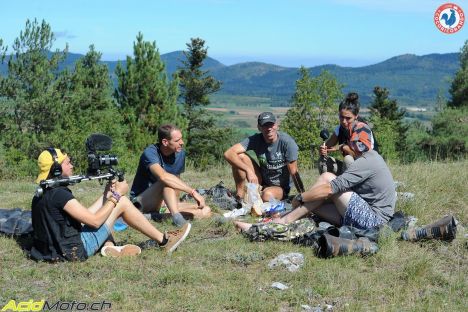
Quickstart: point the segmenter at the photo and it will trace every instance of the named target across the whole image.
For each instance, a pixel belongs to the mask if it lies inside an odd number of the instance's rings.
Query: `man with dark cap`
[[[336,226],[346,225],[365,230],[387,223],[393,215],[396,202],[396,194],[393,179],[389,169],[382,157],[376,151],[371,149],[371,132],[369,126],[365,124],[352,133],[349,143],[355,155],[355,160],[342,175],[338,176],[328,172],[322,174],[308,192],[302,192],[295,197],[292,203],[294,209],[280,218],[274,219],[275,223],[289,224],[311,213]],[[236,226],[243,230],[250,228],[251,224],[236,221]]]
[[[262,186],[262,201],[269,201],[272,197],[278,200],[282,200],[288,196],[290,189],[290,183],[291,177],[299,192],[303,192],[303,185],[299,175],[297,166],[298,152],[298,146],[292,137],[285,133],[278,131],[278,123],[273,113],[269,112],[263,112],[258,117],[258,129],[260,133],[255,134],[232,146],[224,153],[224,157],[232,167],[233,176],[236,186],[236,196],[238,200],[243,199],[245,194],[244,186],[246,181],[258,184]],[[251,150],[257,155],[258,163],[249,156],[246,152]]]
[[[368,125],[362,123],[359,127],[355,128],[349,143],[355,155],[355,160],[343,174],[338,177],[331,173],[323,173],[309,191],[297,195],[292,205],[297,208],[282,218],[281,222],[289,223],[302,217],[311,212],[336,225],[348,225],[362,229],[368,229],[386,223],[393,215],[396,202],[396,194],[392,175],[383,158],[372,148],[371,131]]]

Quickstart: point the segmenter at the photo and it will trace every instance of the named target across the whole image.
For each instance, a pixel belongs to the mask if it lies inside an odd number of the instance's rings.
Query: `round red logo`
[[[448,34],[452,34],[457,32],[463,27],[465,20],[465,16],[463,11],[461,7],[456,4],[452,3],[445,3],[436,10],[434,14],[434,22],[437,28],[442,32]]]

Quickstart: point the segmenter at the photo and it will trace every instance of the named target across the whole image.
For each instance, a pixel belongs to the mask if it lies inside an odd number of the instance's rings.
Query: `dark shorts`
[[[359,229],[369,229],[380,225],[384,223],[384,222],[371,208],[368,203],[357,194],[353,192],[343,219],[343,225],[352,226]]]

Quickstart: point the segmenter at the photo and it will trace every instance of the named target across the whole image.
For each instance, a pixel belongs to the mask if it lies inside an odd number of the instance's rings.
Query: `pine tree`
[[[468,40],[467,40],[461,50],[460,57],[460,68],[456,74],[450,88],[449,92],[452,98],[447,104],[448,107],[453,108],[464,108],[468,107]]]
[[[52,142],[51,137],[56,129],[63,115],[63,108],[61,104],[62,96],[54,91],[57,78],[58,65],[66,57],[67,47],[62,51],[50,52],[55,41],[50,25],[43,21],[39,24],[37,20],[31,21],[27,19],[25,28],[15,40],[12,47],[13,52],[6,58],[6,48],[0,48],[3,53],[2,62],[8,61],[8,75],[0,78],[0,128],[2,132],[4,149],[6,150],[6,165],[10,164],[16,168],[18,172],[24,172],[32,174],[36,171],[35,164],[31,163],[29,159],[32,155],[36,156],[45,145],[58,142]]]
[[[406,112],[404,109],[400,109],[396,100],[389,98],[389,93],[388,89],[377,86],[374,89],[374,98],[370,107],[371,115],[371,121],[373,125],[373,130],[378,140],[380,153],[388,160],[393,160],[402,159],[406,149],[406,132],[408,131],[408,127],[404,122],[404,116]]]
[[[336,117],[337,107],[338,102],[342,97],[341,86],[333,75],[326,71],[314,78],[310,77],[309,71],[305,67],[301,67],[299,71],[300,77],[296,82],[295,92],[292,99],[292,106],[287,112],[285,118],[281,123],[281,128],[294,138],[299,147],[301,163],[310,163],[310,149],[315,153],[317,148],[322,142],[319,133],[321,129],[330,129],[332,125],[336,125],[338,121]]]
[[[114,151],[118,151],[117,154],[123,155],[126,150],[124,146],[123,131],[123,120],[112,97],[112,82],[110,78],[107,66],[100,62],[102,54],[96,51],[92,44],[89,50],[85,56],[76,62],[73,72],[64,71],[61,76],[57,88],[57,93],[69,95],[62,100],[66,111],[61,121],[59,135],[67,136],[67,140],[61,146],[65,148],[78,160],[77,164],[79,165],[77,169],[84,170],[86,165],[85,141],[88,136],[94,133],[103,133],[109,135],[113,140]]]
[[[118,80],[118,88],[115,90],[114,95],[121,109],[124,121],[128,128],[128,131],[126,136],[127,146],[131,151],[138,152],[142,150],[147,144],[155,142],[158,128],[161,124],[170,123],[177,125],[183,129],[185,126],[185,121],[181,116],[177,107],[178,89],[178,80],[176,76],[171,82],[168,79],[164,63],[162,61],[155,42],[147,42],[143,40],[143,35],[139,33],[134,44],[134,59],[128,56],[126,60],[126,69],[119,63],[116,69],[116,73]]]
[[[210,103],[209,99],[209,95],[218,91],[221,87],[221,83],[209,75],[209,71],[202,70],[203,63],[207,56],[208,50],[205,46],[205,40],[198,38],[191,38],[190,43],[186,43],[187,51],[184,50],[185,60],[182,60],[182,67],[179,67],[178,74],[180,81],[181,98],[184,108],[184,116],[188,119],[187,136],[187,147],[188,153],[196,166],[203,167],[213,164],[222,159],[224,150],[228,148],[233,142],[234,131],[231,129],[224,129],[217,127],[214,115],[204,108]]]
[[[370,107],[371,113],[380,117],[381,118],[396,121],[402,120],[405,114],[405,110],[399,109],[397,101],[394,99],[389,99],[389,91],[385,88],[381,88],[380,86],[376,86],[373,91],[374,95],[374,99]]]
[[[185,60],[182,60],[183,67],[179,67],[178,76],[180,80],[180,98],[182,99],[184,107],[184,114],[188,120],[187,133],[187,141],[190,142],[192,134],[194,130],[202,130],[214,127],[214,121],[204,107],[210,103],[209,99],[209,95],[218,91],[221,87],[221,83],[208,74],[210,72],[202,70],[203,63],[207,56],[208,51],[205,47],[205,40],[198,38],[191,38],[191,42],[186,44],[188,50],[183,52],[186,58]]]
[[[426,138],[417,142],[431,159],[456,159],[466,157],[468,140],[468,45],[468,39],[461,50],[460,57],[460,70],[456,73],[449,91],[451,99],[446,106],[442,105],[438,112],[431,120],[432,126]]]

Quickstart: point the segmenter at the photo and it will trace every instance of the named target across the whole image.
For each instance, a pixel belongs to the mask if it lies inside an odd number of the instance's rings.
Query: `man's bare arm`
[[[162,168],[160,164],[154,164],[149,167],[152,174],[156,177],[165,185],[173,189],[182,191],[192,195],[198,204],[199,208],[204,208],[205,204],[204,198],[193,188],[188,185],[178,177],[172,174],[167,172]]]
[[[239,169],[245,172],[246,172],[247,180],[250,182],[259,184],[258,183],[258,178],[255,173],[255,171],[254,171],[250,168],[240,159],[239,155],[245,153],[246,151],[244,147],[239,143],[237,143],[231,147],[224,153],[224,157],[229,164],[235,168]]]

